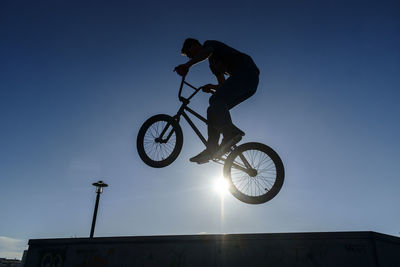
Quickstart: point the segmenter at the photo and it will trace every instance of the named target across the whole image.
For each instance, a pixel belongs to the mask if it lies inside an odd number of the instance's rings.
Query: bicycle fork
[[[171,127],[171,131],[168,134],[167,138],[165,139],[163,139],[163,137],[167,130],[171,125],[171,122],[168,122],[160,134],[159,137],[155,138],[155,142],[160,143],[167,143],[171,137],[174,132],[173,129],[173,127]]]

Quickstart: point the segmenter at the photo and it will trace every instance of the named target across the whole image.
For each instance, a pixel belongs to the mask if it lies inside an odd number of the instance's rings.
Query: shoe
[[[242,138],[243,135],[239,134],[236,135],[230,138],[226,138],[224,137],[218,150],[213,156],[213,158],[218,158],[230,151],[231,147],[238,143]]]
[[[244,132],[237,128],[236,128],[234,133],[231,135],[224,137],[219,147],[217,152],[213,155],[214,158],[218,158],[222,156],[231,150],[231,147],[235,145],[239,142],[240,142],[242,138],[245,134]]]
[[[245,137],[245,133],[237,127],[234,125],[233,124],[233,128],[231,132],[231,136],[239,135],[243,137],[244,135]]]
[[[197,155],[189,159],[191,162],[195,162],[199,164],[207,163],[207,162],[213,158],[213,154],[216,152],[213,150],[208,148],[201,152]]]
[[[228,134],[224,135],[224,137],[219,147],[218,152],[213,156],[216,157],[220,157],[226,153],[230,151],[231,147],[238,143],[242,138],[245,134],[245,133],[235,126],[233,124],[233,127],[231,131]]]

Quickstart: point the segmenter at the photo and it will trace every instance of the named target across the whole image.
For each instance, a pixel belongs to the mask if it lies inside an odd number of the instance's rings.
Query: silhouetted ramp
[[[391,267],[400,266],[400,238],[372,232],[329,232],[325,233],[290,233],[268,234],[243,234],[209,235],[161,236],[88,238],[40,239],[30,240],[25,266],[59,266],[72,267],[94,266],[98,267],[105,266],[197,266],[246,266],[283,266],[294,267],[299,266],[348,267]]]

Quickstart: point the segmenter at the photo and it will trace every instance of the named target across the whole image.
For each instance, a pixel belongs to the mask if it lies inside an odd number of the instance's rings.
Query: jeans
[[[232,108],[252,96],[256,91],[259,80],[259,72],[256,66],[252,62],[246,62],[232,72],[232,75],[220,85],[216,92],[209,98],[209,106],[207,110],[208,130],[208,147],[217,147],[221,132],[226,137],[234,127],[229,111]]]

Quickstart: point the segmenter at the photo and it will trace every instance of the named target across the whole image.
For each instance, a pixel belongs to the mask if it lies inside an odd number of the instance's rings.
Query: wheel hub
[[[159,137],[157,138],[155,138],[155,142],[158,143],[162,143],[160,144],[167,143],[167,140],[163,139]]]
[[[250,169],[246,172],[248,173],[250,177],[254,177],[257,176],[258,173],[257,170],[253,169]]]

